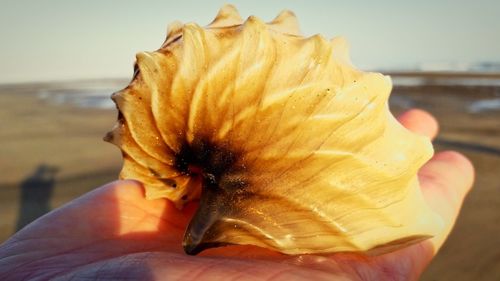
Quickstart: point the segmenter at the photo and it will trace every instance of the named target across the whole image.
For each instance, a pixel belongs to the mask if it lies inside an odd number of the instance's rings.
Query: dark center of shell
[[[235,152],[228,144],[216,144],[205,139],[196,139],[191,143],[184,143],[175,158],[175,166],[177,170],[193,177],[200,177],[202,184],[202,192],[200,200],[199,208],[187,228],[183,241],[183,246],[186,253],[194,255],[208,248],[222,245],[213,245],[213,243],[205,243],[204,241],[210,241],[212,237],[217,231],[217,221],[228,212],[230,208],[234,208],[234,199],[244,192],[245,186],[248,185],[243,176],[246,168],[238,163],[240,153]]]

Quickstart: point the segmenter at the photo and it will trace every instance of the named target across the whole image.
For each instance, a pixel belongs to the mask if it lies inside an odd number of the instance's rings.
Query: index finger
[[[397,118],[400,123],[405,127],[411,131],[420,135],[428,136],[429,138],[434,139],[439,131],[439,127],[438,123],[434,117],[429,113],[423,110],[417,109],[412,109],[407,111],[402,114]]]

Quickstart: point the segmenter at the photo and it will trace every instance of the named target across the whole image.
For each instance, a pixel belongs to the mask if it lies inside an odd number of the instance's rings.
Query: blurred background
[[[0,0],[0,7],[0,199],[0,242],[34,219],[80,195],[116,178],[121,165],[121,157],[118,149],[102,141],[102,136],[115,124],[116,112],[109,97],[111,93],[125,87],[131,77],[136,51],[157,49],[164,40],[167,24],[175,20],[208,24],[225,1],[142,1]],[[283,9],[291,9],[298,15],[304,35],[320,33],[327,37],[342,35],[350,41],[352,59],[355,65],[364,70],[380,71],[393,77],[394,89],[390,102],[394,115],[414,106],[433,112],[440,122],[442,131],[435,142],[436,150],[451,149],[461,151],[472,160],[477,170],[475,187],[467,199],[454,232],[424,275],[422,280],[500,280],[500,180],[500,1],[366,1],[362,3],[349,1],[232,1],[244,18],[254,14],[269,21]]]

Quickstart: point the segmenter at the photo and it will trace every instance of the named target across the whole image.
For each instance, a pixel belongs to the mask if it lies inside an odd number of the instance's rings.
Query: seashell
[[[190,201],[199,200],[199,207],[186,230],[183,245],[187,254],[196,254],[207,248],[233,244],[251,244],[290,254],[345,252],[365,252],[377,254],[394,250],[431,237],[442,227],[442,222],[427,206],[420,192],[417,171],[433,154],[432,144],[428,138],[410,132],[397,122],[390,112],[387,103],[391,90],[390,78],[381,74],[363,72],[351,66],[346,40],[338,37],[330,41],[319,35],[305,38],[300,33],[295,15],[287,10],[268,24],[253,16],[243,21],[233,6],[225,5],[214,20],[206,27],[176,22],[169,26],[167,39],[158,51],[138,53],[133,80],[128,87],[112,96],[119,111],[117,125],[104,139],[120,147],[123,154],[123,167],[119,178],[140,180],[144,185],[147,199],[168,198],[179,208]]]

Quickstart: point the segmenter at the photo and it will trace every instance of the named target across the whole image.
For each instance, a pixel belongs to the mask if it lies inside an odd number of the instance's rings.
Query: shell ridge
[[[353,116],[344,121],[345,122],[339,125],[339,126],[332,130],[330,132],[326,138],[316,147],[316,150],[321,150],[323,146],[324,145],[325,145],[328,140],[332,137],[336,130],[338,130],[343,127],[348,123],[354,120],[359,117],[359,116],[365,112],[366,108],[378,98],[378,96],[374,96],[370,98],[369,102],[364,105],[360,111],[359,111]]]
[[[184,118],[180,117],[178,112],[170,106],[170,90],[167,92],[152,92],[153,96],[152,106],[152,111],[155,117],[156,121],[156,125],[160,133],[161,137],[169,149],[171,154],[174,155],[179,149],[180,136],[174,131],[178,130],[184,127]],[[170,121],[167,125],[160,120],[166,116],[169,116]],[[172,85],[174,80],[170,77],[170,81],[168,84]],[[167,105],[164,107],[160,106]]]
[[[292,141],[287,147],[284,151],[283,155],[287,155],[292,148],[296,145],[297,141],[301,138],[303,133],[306,129],[309,126],[303,126],[298,128],[298,130],[295,130],[295,137]],[[329,44],[325,45],[324,46],[328,47],[326,51],[319,51],[317,52],[324,55],[324,61],[329,62],[323,64],[323,69],[325,69],[332,63],[331,58],[331,54],[332,50],[330,45]],[[301,116],[302,120],[297,122],[301,123],[305,122],[305,120],[309,119],[313,113],[317,108],[322,106],[322,102],[320,101],[318,106],[317,102],[314,107],[310,108],[308,108],[308,112],[306,112]],[[321,58],[316,65],[315,70],[319,72],[320,65],[322,65],[320,62]],[[325,99],[325,96],[321,97]],[[294,94],[296,93],[298,92],[294,92]]]
[[[188,108],[187,117],[188,115],[187,128],[187,140],[189,144],[194,140],[196,132],[196,124],[198,120],[196,120],[197,114],[196,115],[197,110],[201,110],[205,108],[201,103],[204,101],[203,96],[203,87],[207,84],[203,84],[203,80],[206,75],[202,73],[198,78],[193,86],[192,91],[193,92]],[[201,28],[197,27],[199,34],[200,45],[204,54],[204,62],[201,67],[204,69],[209,69],[210,64],[209,59],[211,56],[208,49],[207,44],[206,34]]]
[[[235,93],[236,83],[237,78],[239,75],[237,66],[233,76],[234,78],[231,82],[227,84],[223,91],[223,95],[221,96],[219,105],[221,105],[223,101],[228,101],[227,103],[231,105],[225,109],[224,112],[221,112],[221,119],[224,120],[224,125],[222,125],[217,134],[218,139],[225,139],[230,147],[230,140],[231,138],[227,136],[231,131],[234,125],[234,106],[232,102],[233,97]],[[234,48],[237,49],[235,62],[241,62],[241,48]],[[225,117],[228,115],[228,110],[232,110],[233,119],[228,122]],[[240,39],[242,36],[241,31],[239,35]],[[228,56],[223,56],[224,59]],[[242,39],[237,40],[237,42]]]
[[[237,124],[241,120],[246,117],[251,115],[249,112],[255,111],[259,104],[261,99],[262,99],[262,95],[258,95],[257,106],[251,106],[249,105],[238,112],[234,116],[232,123]],[[221,96],[220,100],[228,100],[228,92],[234,93],[238,86],[234,84],[240,80],[235,78],[235,82],[227,83],[227,87],[232,86],[231,91],[224,90],[225,95]],[[250,75],[248,73],[254,72],[258,68],[254,67],[252,68],[248,68],[243,70],[243,72],[239,73],[239,77],[246,77]],[[220,130],[218,134],[218,139],[223,139],[226,134],[231,130],[230,126],[222,126],[223,128],[227,128],[227,130]],[[270,72],[265,69],[263,70],[259,67],[260,72],[264,71],[265,73]],[[264,82],[260,88],[264,88],[266,83]],[[255,122],[255,118],[252,118],[251,123]],[[222,114],[227,111],[219,110]],[[231,128],[235,129],[233,124]],[[242,53],[239,51],[238,56]],[[271,62],[267,64],[273,64]],[[266,68],[269,69],[273,67]],[[233,111],[236,112],[236,110]]]
[[[262,30],[262,22],[255,17],[251,16],[250,15],[242,26],[241,37],[243,41],[242,45],[247,44],[247,42],[252,40],[246,39],[249,37],[251,38],[253,33],[259,33],[259,30]],[[229,101],[231,110],[231,123],[229,127],[230,129],[228,132],[228,142],[231,147],[233,137],[232,136],[235,124],[235,111],[234,104],[233,99],[234,101],[235,90],[237,86],[237,79],[235,79],[234,87],[232,89],[231,100]],[[235,77],[240,77],[240,73],[242,69],[241,65],[243,60],[242,59],[242,52],[240,52],[238,58],[237,63],[238,61],[238,66],[236,69],[236,73]]]
[[[162,170],[169,169],[166,167],[171,167],[171,164],[163,162],[160,160],[149,154],[140,147],[134,139],[131,136],[128,140],[128,142],[132,142],[132,145],[128,145],[127,148],[122,149],[126,154],[137,162],[137,163],[145,168],[150,168],[156,170]],[[142,159],[150,160],[149,164]],[[134,150],[130,149],[130,146],[135,146]],[[153,163],[150,163],[152,159]]]
[[[264,98],[264,94],[258,94],[253,106],[249,106],[245,108],[246,110],[239,111],[241,116],[242,116],[241,120],[243,120],[245,116],[249,116],[250,122],[249,120],[250,125],[246,128],[246,132],[242,132],[241,134],[245,134],[247,139],[253,135],[255,126],[257,123],[258,115],[263,103]],[[274,68],[275,63],[277,58],[277,50],[276,45],[273,38],[269,36],[268,40],[272,42],[271,45],[273,48],[269,51],[268,56],[272,56],[272,60],[261,62],[262,63],[266,63],[266,67],[258,67],[262,70],[259,71],[261,75],[267,78]],[[253,91],[259,93],[264,93],[268,85],[268,79],[258,79],[259,86]],[[248,149],[242,144],[239,149],[241,151]]]
[[[142,101],[128,92],[132,89],[125,89],[118,94],[114,96],[115,102],[119,110],[124,116],[124,124],[128,130],[132,139],[134,139],[138,146],[144,151],[148,154],[166,164],[170,163],[169,159],[165,156],[155,152],[154,148],[150,148],[146,145],[139,141],[139,135],[142,135],[137,131],[141,131],[144,133],[146,131],[144,127],[145,126],[141,126],[136,122],[143,123],[142,120],[138,120],[133,118],[127,118],[132,116],[127,107],[130,104],[140,105],[140,109],[145,115],[149,121],[154,118],[151,112],[147,111],[148,106],[146,104],[144,98]],[[162,151],[168,150],[165,146],[157,142],[157,139],[151,140],[154,138],[158,138],[159,133],[148,123],[149,127],[146,134],[141,134],[149,138],[148,144],[153,143],[158,144]],[[134,103],[134,99],[140,101]],[[150,136],[154,134],[154,137]]]
[[[167,114],[159,107],[163,105],[162,98],[171,91],[172,79],[171,75],[162,75],[160,79],[155,79],[157,73],[162,73],[162,68],[158,61],[162,59],[168,60],[166,59],[173,60],[168,63],[165,61],[161,61],[163,62],[171,67],[176,61],[159,52],[155,59],[153,53],[144,53],[143,60],[141,58],[140,67],[148,71],[141,71],[140,74],[144,83],[144,86],[148,88],[150,93],[150,101],[149,106],[152,116],[153,124],[167,148],[170,155],[173,155],[176,150],[175,141],[171,139],[169,132],[159,122],[161,114]],[[168,113],[174,120],[178,118],[170,112]],[[160,82],[165,89],[161,92],[159,86]],[[173,165],[172,161],[168,164]]]
[[[276,66],[280,63],[279,60],[281,60],[277,54],[278,52],[278,44],[274,44],[274,49],[275,55],[273,61],[267,74],[267,79],[265,80],[265,84],[262,88],[262,93],[258,100],[258,104],[256,107],[254,116],[256,117],[251,119],[252,121],[251,130],[249,130],[249,134],[252,134],[252,132],[255,128],[255,126],[258,122],[260,124],[261,120],[257,117],[262,114],[266,107],[266,100],[268,99],[267,90],[270,86],[271,88],[270,82],[271,78],[275,76],[275,72],[277,71]],[[257,144],[253,143],[254,149],[261,149],[258,147],[263,147],[269,145],[269,142],[264,142],[262,138],[262,141],[257,142]],[[264,130],[269,130],[268,126],[264,126]],[[273,42],[276,43],[276,39],[272,38]],[[244,150],[248,151],[248,147]],[[264,133],[261,135],[265,135],[265,131]],[[257,148],[254,147],[257,145]]]
[[[314,155],[312,154],[307,154],[305,157],[298,161],[294,162],[289,166],[277,175],[274,176],[271,180],[271,184],[286,174],[289,170],[298,166],[298,165],[302,165],[303,162],[307,160]],[[349,118],[338,126],[339,127],[333,128],[330,131],[330,132],[326,138],[316,147],[316,151],[320,150],[321,148],[326,142],[333,134],[334,132],[348,123],[357,117],[361,114],[362,114],[363,110],[361,110],[353,116]],[[374,100],[377,97],[373,97]]]
[[[330,218],[320,210],[317,208],[312,208],[299,200],[297,200],[293,197],[289,196],[284,196],[284,194],[279,194],[273,193],[272,197],[282,202],[286,202],[286,206],[293,209],[303,212],[312,214],[320,219],[309,219],[309,222],[315,222],[333,231],[334,234],[329,234],[332,235],[339,236],[343,238],[343,242],[347,243],[351,246],[358,249],[360,248],[347,238],[346,234],[348,230]],[[281,226],[288,224],[278,221],[274,223]],[[267,198],[271,196],[266,194],[263,198]]]
[[[401,222],[395,222],[390,216],[386,214],[386,208],[392,205],[400,203],[406,199],[408,195],[408,189],[398,198],[394,198],[393,200],[389,201],[385,204],[378,205],[374,204],[375,201],[366,194],[358,194],[354,191],[351,192],[347,189],[340,189],[340,192],[347,195],[341,199],[353,199],[357,201],[357,203],[363,204],[361,208],[356,209],[347,211],[342,215],[336,216],[336,220],[341,220],[354,215],[359,212],[360,213],[365,213],[369,210],[374,211],[380,211],[384,214],[382,216],[378,216],[379,219],[384,219],[384,227],[388,227],[397,228],[401,227]],[[410,181],[411,179],[407,180]]]
[[[279,116],[275,122],[274,121],[274,126],[272,130],[270,130],[270,134],[268,133],[267,141],[265,142],[269,143],[273,133],[277,130],[277,126],[281,123],[283,116],[289,105],[289,100],[290,102],[291,98],[295,93],[295,91],[290,94],[289,98],[285,100],[285,104],[281,108]],[[313,45],[314,44],[312,53],[316,53],[317,52],[318,46],[321,41],[315,40],[318,38],[314,37],[312,37],[305,40],[305,47],[308,47],[308,45],[311,41]],[[302,77],[300,78],[300,82],[296,85],[295,86],[296,89],[301,88],[303,87],[307,77],[309,76],[311,71],[313,69],[309,67],[304,73]],[[313,60],[311,61],[314,61],[314,57]]]
[[[180,174],[173,174],[170,176],[164,177],[154,176],[150,175],[154,172],[147,171],[149,168],[143,166],[128,155],[128,154],[124,153],[123,158],[125,163],[122,168],[120,174],[126,174],[129,179],[132,178],[143,182],[149,185],[152,184],[151,181],[155,182],[154,186],[161,186],[166,192],[171,193],[174,191],[174,188],[169,188],[165,189],[164,181],[180,177]],[[169,187],[173,187],[174,183],[173,181]],[[177,181],[175,183],[177,186]]]
[[[243,41],[241,43],[240,49],[242,48],[241,46],[252,45],[253,41],[255,41],[251,39],[255,36],[259,39],[259,43],[262,42],[262,36],[267,37],[270,35],[264,23],[254,16],[249,16],[242,26],[240,33],[240,38],[237,42]],[[229,129],[227,133],[227,142],[229,146],[233,146],[233,135],[235,126],[236,116],[236,111],[234,107],[234,97],[236,93],[235,91],[237,87],[238,77],[241,77],[241,71],[244,71],[244,67],[242,67],[242,52],[239,52],[237,60],[237,66],[235,72],[235,78],[234,86],[228,100],[230,112],[229,111],[230,118]]]
[[[259,234],[264,237],[265,237],[265,240],[259,241],[269,246],[274,247],[275,237],[271,234],[256,226],[250,223],[240,219],[227,217],[222,220],[225,223],[232,224],[236,224],[239,226],[238,229],[240,231],[244,231],[252,236],[253,232],[248,229],[250,229],[257,232]]]
[[[357,213],[364,213],[368,210],[379,211],[381,215],[375,216],[379,219],[383,219],[383,227],[398,228],[402,227],[401,222],[397,222],[393,220],[390,216],[385,213],[387,207],[401,202],[407,198],[409,189],[407,189],[405,193],[400,195],[401,197],[390,201],[386,204],[373,207],[368,206],[375,206],[373,199],[365,195],[367,194],[356,194],[356,192],[348,192],[348,189],[339,189],[335,192],[339,192],[347,194],[349,196],[342,199],[344,200],[350,197],[357,200],[357,203],[364,203],[362,208],[351,210],[346,211],[344,215],[336,216],[332,219],[328,219],[328,215],[315,212],[314,214],[319,216],[322,218],[327,218],[327,221],[332,223],[344,230],[344,233],[350,232],[353,236],[365,231],[359,232],[348,230],[344,227],[337,221],[344,219]],[[296,205],[300,205],[307,209],[309,202],[302,202],[294,199],[296,196],[287,196],[279,194],[274,194],[281,199],[289,201],[291,206]],[[358,243],[350,241],[354,245],[358,244]],[[290,186],[289,190],[293,190],[294,188]],[[358,250],[366,250],[360,248]]]
[[[270,140],[277,129],[281,122],[286,109],[289,105],[292,96],[293,96],[295,92],[294,90],[291,94],[290,92],[289,98],[285,99],[285,102],[281,109],[276,121],[274,121],[272,126],[268,126],[267,130],[263,133],[264,137],[262,138],[266,139],[265,143],[272,143]],[[303,74],[298,85],[295,86],[295,88],[299,88],[303,87],[306,78],[309,74],[311,72],[311,68],[308,68]],[[251,165],[258,159],[256,158],[255,158],[249,162],[249,165]],[[304,46],[308,48],[308,45]],[[310,41],[305,41],[308,42],[312,42]]]
[[[367,210],[377,211],[378,215],[371,215],[382,221],[382,227],[387,228],[401,228],[403,226],[401,221],[397,222],[391,216],[386,214],[386,208],[392,205],[400,203],[407,198],[409,189],[407,189],[405,193],[399,198],[392,200],[386,204],[374,207],[367,207],[372,206],[374,201],[365,194],[360,194],[363,196],[351,196],[359,203],[364,202],[364,207],[347,211],[342,215],[329,218],[327,214],[320,212],[314,212],[314,214],[333,224],[337,228],[341,229],[345,240],[351,244],[350,246],[358,249],[362,251],[368,250],[356,245],[360,245],[359,241],[356,243],[356,237],[367,231],[365,230],[355,231],[357,230],[349,230],[342,226],[339,221],[345,220],[347,217],[355,215],[357,213],[366,213]],[[279,194],[277,196],[285,200],[288,200],[293,205],[303,205],[307,210],[309,202],[302,202],[289,198],[296,198],[293,196],[283,196]],[[345,193],[346,189],[339,189]],[[318,209],[312,208],[315,211]]]
[[[172,101],[177,101],[175,109],[184,117],[182,122],[184,131],[178,136],[182,140],[187,140],[187,134],[186,129],[189,123],[190,111],[190,106],[192,101],[193,95],[200,78],[200,72],[203,68],[198,65],[204,65],[206,60],[205,53],[205,49],[201,46],[203,49],[202,56],[198,50],[203,41],[200,38],[203,32],[200,27],[193,23],[184,25],[182,39],[183,37],[184,45],[182,51],[178,59],[181,62],[178,70],[174,75],[170,94]],[[192,63],[182,63],[184,61],[188,61]]]
[[[367,211],[376,211],[378,215],[371,215],[369,216],[378,220],[376,228],[383,229],[393,229],[397,232],[398,230],[403,231],[407,229],[412,227],[405,225],[406,222],[401,220],[401,218],[397,218],[387,214],[388,210],[386,209],[395,205],[399,205],[408,199],[409,189],[407,189],[400,197],[393,200],[383,205],[379,206],[371,207],[367,207],[360,209],[353,209],[336,218],[339,220],[345,220],[350,217],[355,217],[359,214],[363,214],[364,217],[368,216]],[[353,236],[362,236],[362,234],[368,232],[373,231],[372,226],[370,227],[365,226],[365,228],[358,231],[352,232]],[[421,232],[415,232],[416,235],[421,236],[426,235]],[[379,243],[376,245],[372,245],[372,247],[377,247],[386,243]],[[394,238],[387,243],[389,243],[398,239]],[[382,224],[379,223],[383,220]]]

